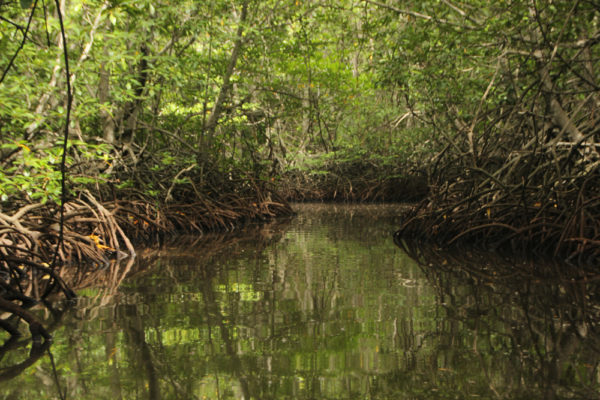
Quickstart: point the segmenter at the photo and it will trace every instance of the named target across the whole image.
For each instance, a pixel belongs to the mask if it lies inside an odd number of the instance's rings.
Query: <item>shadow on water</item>
[[[50,359],[43,357],[0,386],[0,397],[14,399],[53,399],[59,391],[71,399],[436,399],[465,398],[500,399],[599,399],[598,320],[600,316],[596,281],[533,280],[504,273],[503,260],[486,253],[469,257],[421,248],[408,249],[410,256],[395,246],[390,236],[398,225],[399,206],[355,206],[301,205],[296,219],[246,229],[233,234],[188,238],[141,252],[137,261],[102,279],[105,285],[92,285],[94,278],[81,276],[80,300],[54,329],[53,351],[58,379],[54,379]],[[6,353],[1,365],[15,365],[28,355],[25,347]]]

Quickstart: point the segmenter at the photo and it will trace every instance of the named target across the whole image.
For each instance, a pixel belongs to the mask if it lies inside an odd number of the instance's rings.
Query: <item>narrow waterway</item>
[[[52,348],[54,366],[48,356],[0,386],[0,398],[14,399],[471,399],[597,398],[600,377],[597,333],[589,303],[587,312],[573,306],[570,296],[589,296],[561,283],[539,282],[509,286],[452,273],[445,258],[439,268],[424,261],[421,267],[393,244],[392,234],[399,225],[400,205],[309,205],[296,205],[298,214],[295,218],[226,235],[192,239],[142,253],[124,282],[81,290],[79,302],[56,324]],[[0,366],[14,365],[27,356],[27,347],[6,354]]]

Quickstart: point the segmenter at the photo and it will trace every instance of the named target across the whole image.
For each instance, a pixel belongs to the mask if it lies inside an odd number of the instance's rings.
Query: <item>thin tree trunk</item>
[[[52,98],[52,89],[58,85],[61,71],[61,66],[63,50],[63,44],[62,39],[59,35],[57,48],[60,50],[57,56],[49,84],[49,89],[41,97],[35,110],[35,115],[44,115],[46,109]],[[81,54],[77,62],[75,70],[79,69],[82,63],[88,59],[94,42],[94,36],[102,21],[102,14],[109,6],[108,0],[100,8],[97,12],[91,27],[89,34],[89,40],[85,45]],[[28,125],[26,129],[26,134],[27,140],[31,140],[37,129],[43,124],[39,120]],[[76,74],[71,74],[71,85],[74,86],[76,78]],[[65,16],[65,1],[61,1],[61,11]]]
[[[110,87],[110,73],[104,64],[101,64],[99,70],[98,97],[98,101],[102,106],[99,112],[100,119],[102,126],[103,134],[103,138],[108,144],[113,144],[115,140],[115,121],[108,109],[111,106],[107,105],[110,101],[109,93]]]
[[[227,69],[223,78],[223,83],[220,90],[209,118],[205,127],[205,133],[211,141],[213,136],[219,119],[223,110],[223,105],[225,100],[232,90],[231,77],[235,70],[236,64],[243,47],[243,34],[244,24],[247,18],[248,1],[245,1],[242,6],[240,18],[235,41]]]

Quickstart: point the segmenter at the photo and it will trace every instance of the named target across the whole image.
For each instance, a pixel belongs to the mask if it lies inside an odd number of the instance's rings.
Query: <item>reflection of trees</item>
[[[303,217],[302,226],[311,225],[309,234],[303,229],[280,230],[267,227],[226,237],[210,235],[199,242],[153,250],[150,257],[161,256],[151,269],[133,266],[134,280],[125,280],[106,300],[97,292],[88,293],[89,305],[78,307],[81,320],[67,320],[67,339],[52,348],[73,370],[68,379],[69,398],[93,399],[97,398],[226,399],[239,398],[276,399],[402,398],[421,399],[470,398],[598,398],[594,377],[598,373],[597,340],[597,295],[592,282],[527,281],[513,276],[487,254],[471,265],[447,253],[418,253],[421,269],[389,243],[386,224],[357,214],[350,217],[353,223],[323,223],[318,212]],[[75,368],[73,360],[79,358],[81,365]],[[357,230],[345,236],[344,229]]]
[[[224,346],[224,350],[229,359],[230,366],[229,370],[238,381],[244,399],[250,399],[250,386],[248,380],[250,374],[244,371],[245,366],[238,356],[237,350],[239,346],[232,333],[233,329],[231,325],[225,322],[225,318],[220,311],[221,305],[214,291],[214,282],[211,280],[206,280],[202,286],[202,292],[206,313],[206,320],[209,331],[209,339],[211,347],[215,345],[212,342],[212,331],[216,328],[220,333],[220,338]],[[217,393],[221,392],[218,381],[217,382]],[[233,324],[235,327],[235,321],[231,321]]]
[[[66,383],[69,398],[97,398],[98,387],[103,387],[99,392],[113,399],[125,398],[134,393],[146,393],[149,398],[195,398],[195,384],[212,371],[224,370],[220,385],[228,389],[232,385],[231,374],[241,383],[242,392],[249,393],[248,372],[242,371],[243,360],[228,362],[225,368],[221,362],[223,349],[228,357],[235,357],[240,344],[235,334],[235,320],[222,313],[223,300],[211,285],[217,285],[214,276],[219,267],[214,264],[214,256],[224,252],[229,258],[238,256],[244,249],[253,248],[259,255],[264,247],[280,237],[280,227],[287,221],[279,221],[274,224],[254,228],[249,227],[229,235],[208,235],[200,242],[191,238],[189,242],[166,245],[162,248],[144,251],[135,263],[116,265],[67,277],[79,290],[85,290],[86,297],[79,301],[76,312],[63,327],[66,342],[53,346],[58,358],[69,364],[67,377],[58,377]],[[171,317],[178,317],[169,307],[176,305],[170,296],[180,296],[173,292],[173,288],[181,288],[184,304],[192,306],[192,311],[188,316],[192,325],[189,329],[200,333],[198,347],[191,345],[188,354],[178,354],[179,348],[164,337],[164,331],[180,329]],[[197,358],[205,358],[203,351],[212,341],[217,345],[216,364],[211,366]],[[132,292],[124,280],[126,274],[134,273],[137,288]],[[164,256],[153,272],[147,269],[148,263],[158,256]],[[203,336],[202,326],[207,326],[219,334]],[[48,362],[44,361],[36,375],[47,372]],[[24,389],[16,385],[18,393],[26,393],[34,389]],[[32,358],[18,372],[37,360]],[[22,350],[29,342],[25,341],[19,345]],[[103,355],[96,351],[104,346]],[[13,340],[5,348],[14,347]],[[155,296],[161,296],[161,301],[156,301]]]
[[[179,250],[160,260],[160,274],[145,273],[137,276],[136,301],[119,306],[118,322],[133,340],[127,340],[128,358],[141,366],[144,348],[148,349],[158,382],[158,388],[164,398],[191,398],[192,387],[200,383],[214,387],[217,398],[232,398],[236,393],[245,398],[278,398],[278,393],[286,396],[300,389],[294,387],[302,378],[303,392],[320,399],[323,362],[328,345],[345,346],[343,342],[336,343],[328,326],[329,321],[336,318],[335,304],[339,291],[339,260],[324,268],[318,262],[286,257],[285,252],[275,251],[263,252],[264,247],[280,236],[264,229],[257,237],[234,237],[222,242],[212,242],[206,247],[188,252]],[[175,345],[167,337],[166,331],[174,332],[178,335],[188,334],[197,337],[188,344]],[[242,265],[243,277],[220,268],[222,258]],[[136,332],[146,331],[146,337],[132,333],[131,320],[141,319],[145,328],[135,327]],[[185,309],[186,325],[170,317],[180,315],[181,309]],[[167,388],[170,384],[191,389],[180,392]],[[159,303],[152,299],[157,295],[164,297]],[[293,371],[297,368],[302,369],[297,378]],[[175,313],[167,307],[176,307],[180,310]],[[151,326],[148,321],[154,321],[157,326]],[[309,256],[300,252],[298,257]],[[181,299],[171,304],[174,298]]]
[[[525,279],[524,275],[535,268],[535,264],[529,262],[522,265],[522,272],[515,272],[515,264],[487,253],[465,252],[462,257],[433,249],[407,245],[407,249],[423,265],[422,269],[437,292],[438,301],[444,308],[446,315],[437,329],[433,357],[438,368],[450,368],[459,362],[452,357],[462,356],[448,351],[449,346],[470,349],[470,359],[479,369],[481,378],[494,398],[542,398],[546,399],[573,398],[589,399],[600,397],[600,387],[597,378],[600,366],[600,340],[598,329],[600,310],[598,284],[595,279]],[[554,270],[559,271],[562,266],[556,265]]]
[[[147,391],[149,400],[156,400],[161,398],[159,383],[159,377],[150,346],[147,342],[145,335],[146,327],[145,320],[147,317],[140,315],[137,305],[127,305],[125,311],[127,317],[124,321],[123,329],[126,336],[126,342],[128,347],[133,353],[130,361],[137,365],[139,369],[144,371],[145,380],[144,378],[145,385],[148,389]]]
[[[36,373],[45,384],[40,388],[30,388],[36,391],[45,388],[50,391],[58,391],[62,395],[61,382],[65,382],[67,387],[76,387],[84,393],[88,392],[85,373],[78,373],[69,377],[64,377],[55,369],[54,364],[48,357],[50,350],[63,358],[67,356],[73,360],[72,369],[77,372],[83,372],[80,364],[86,364],[84,359],[88,354],[82,354],[82,350],[85,346],[85,338],[79,335],[81,328],[75,328],[73,334],[68,337],[66,350],[53,344],[52,340],[31,340],[31,338],[20,338],[15,330],[16,336],[11,336],[0,348],[0,358],[4,366],[0,369],[0,380],[8,380],[16,378],[26,370],[39,362]],[[82,302],[76,308],[86,321],[95,318],[99,309],[103,306],[113,301],[118,287],[135,262],[131,258],[120,263],[116,262],[94,269],[89,267],[84,274],[83,269],[71,269],[72,275],[62,276],[76,291],[94,286],[94,297],[88,300],[87,305]],[[68,314],[74,304],[71,300],[57,303],[46,301],[35,306],[31,311],[49,333],[60,336],[65,328],[64,316]],[[14,392],[27,393],[27,388],[17,385]],[[73,322],[66,322],[66,328],[73,328]],[[24,353],[29,345],[30,347],[28,355],[24,357]]]
[[[107,373],[110,390],[111,399],[116,400],[122,400],[122,386],[119,368],[117,362],[114,362],[115,355],[117,350],[117,336],[115,330],[108,330],[104,335],[105,341],[105,360],[107,360],[108,365],[108,369]]]
[[[251,398],[250,394],[256,392],[252,379],[255,367],[247,364],[239,354],[242,345],[236,329],[237,323],[236,298],[222,298],[222,293],[215,291],[219,283],[215,277],[219,269],[216,256],[225,253],[228,258],[234,258],[248,248],[256,249],[256,254],[260,255],[263,248],[278,237],[272,224],[253,229],[249,228],[231,235],[210,234],[200,242],[168,245],[158,251],[167,252],[155,271],[146,271],[137,275],[133,298],[125,300],[117,309],[116,322],[126,334],[127,362],[139,366],[138,370],[127,370],[128,377],[121,376],[121,380],[135,378],[137,389],[146,387],[149,398],[196,399],[198,382],[206,379],[215,390],[218,399],[228,398],[233,386],[239,389],[244,398]],[[188,343],[172,343],[166,331],[173,332],[177,335],[191,334],[194,338]],[[179,320],[182,316],[189,321],[182,325]],[[127,287],[122,287],[122,293],[131,292]],[[156,301],[155,296],[161,296],[161,301]],[[180,307],[186,310],[184,315]],[[144,378],[140,378],[142,369]]]
[[[22,373],[28,368],[34,364],[43,356],[49,348],[51,343],[50,341],[46,341],[42,342],[34,342],[31,347],[28,357],[24,360],[18,363],[0,369],[0,382],[12,379]],[[17,349],[29,343],[29,341],[19,340],[16,336],[11,336],[0,348],[0,359],[4,358],[5,354],[9,351]]]
[[[12,334],[0,347],[0,361],[2,361],[2,367],[0,367],[0,382],[9,381],[19,376],[45,356],[50,354],[49,350],[53,341],[49,335],[60,327],[65,313],[69,307],[69,303],[65,303],[61,305],[53,305],[49,303],[42,303],[46,312],[46,318],[41,318],[35,317],[35,321],[45,326],[44,330],[48,336],[47,338],[36,337],[22,338],[18,329],[18,325],[13,325],[11,320],[14,317],[7,317],[8,322],[5,329]],[[46,379],[53,384],[59,385],[55,380],[56,377],[52,378],[49,372]],[[22,388],[17,387],[14,392],[15,394],[21,392]],[[25,355],[27,347],[30,347],[29,352]],[[40,314],[39,310],[35,310],[36,314]],[[59,391],[61,387],[57,386]]]

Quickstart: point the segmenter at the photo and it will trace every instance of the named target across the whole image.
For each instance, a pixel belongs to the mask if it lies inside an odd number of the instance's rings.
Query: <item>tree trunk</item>
[[[244,1],[243,3],[234,45],[226,72],[223,78],[223,83],[220,90],[209,118],[204,129],[205,134],[209,137],[209,143],[213,136],[219,119],[223,110],[223,105],[225,100],[230,93],[232,88],[231,79],[235,69],[237,61],[242,50],[243,44],[243,25],[246,21],[247,17],[248,1]]]
[[[115,140],[115,121],[109,111],[109,104],[110,100],[109,96],[110,80],[110,73],[106,68],[104,64],[101,64],[99,71],[98,96],[99,103],[102,105],[99,114],[103,132],[103,138],[108,144],[113,144]]]

